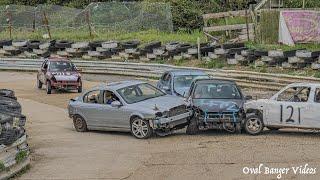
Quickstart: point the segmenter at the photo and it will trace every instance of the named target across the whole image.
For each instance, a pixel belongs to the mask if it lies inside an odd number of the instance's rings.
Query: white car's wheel
[[[247,117],[244,125],[245,131],[249,134],[253,135],[257,135],[263,131],[264,126],[263,121],[261,117],[256,115],[251,115]]]
[[[150,126],[149,122],[140,118],[133,118],[135,119],[131,120],[131,132],[133,136],[139,139],[145,139],[149,138],[152,134],[152,128]]]

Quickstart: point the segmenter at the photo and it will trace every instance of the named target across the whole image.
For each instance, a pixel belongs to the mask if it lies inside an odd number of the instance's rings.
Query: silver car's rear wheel
[[[73,120],[74,126],[76,130],[76,131],[81,132],[86,132],[87,130],[87,126],[86,122],[81,116],[77,115],[73,117]]]
[[[252,135],[256,135],[262,132],[262,131],[264,127],[263,121],[261,117],[256,115],[251,115],[247,117],[245,123],[245,128],[246,132]]]
[[[140,119],[141,118],[134,118],[131,122],[131,131],[132,135],[139,139],[145,139],[149,138],[152,134],[152,130],[150,126],[148,121]]]

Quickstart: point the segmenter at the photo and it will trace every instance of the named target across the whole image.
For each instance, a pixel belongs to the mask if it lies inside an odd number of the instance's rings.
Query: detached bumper
[[[203,116],[199,117],[198,116],[199,121],[207,123],[237,123],[241,122],[241,119],[238,113],[239,112],[229,113],[231,112],[228,112],[224,113],[208,113]]]
[[[161,129],[165,128],[166,129],[170,129],[174,128],[174,127],[179,125],[186,124],[188,122],[188,118],[192,115],[192,111],[188,111],[188,112],[174,116],[166,118],[161,118],[150,121],[151,127],[154,129]]]

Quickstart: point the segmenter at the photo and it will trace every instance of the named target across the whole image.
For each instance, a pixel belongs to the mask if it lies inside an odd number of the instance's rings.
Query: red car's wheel
[[[82,81],[80,79],[80,85],[77,90],[78,90],[78,93],[81,93],[82,91]]]
[[[46,88],[47,94],[51,94],[52,89],[51,82],[49,81],[47,81],[47,85]]]
[[[40,89],[41,89],[43,84],[42,83],[38,78],[37,81],[37,88]]]

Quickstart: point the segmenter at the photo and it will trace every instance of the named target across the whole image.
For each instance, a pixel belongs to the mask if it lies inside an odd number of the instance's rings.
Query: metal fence
[[[0,30],[6,28],[11,27],[14,29],[25,29],[38,30],[47,26],[46,21],[47,19],[48,25],[51,29],[82,28],[90,25],[96,30],[100,29],[104,30],[121,31],[126,31],[130,32],[134,31],[154,29],[162,31],[172,31],[173,29],[171,9],[170,4],[166,3],[129,2],[104,2],[102,3],[92,3],[84,9],[78,9],[67,7],[47,4],[39,5],[37,7],[18,5],[14,5],[0,6]]]

